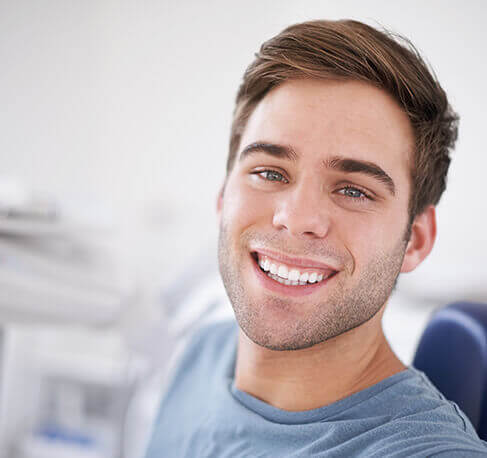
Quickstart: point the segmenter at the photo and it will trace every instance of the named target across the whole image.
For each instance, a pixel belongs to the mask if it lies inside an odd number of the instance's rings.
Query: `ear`
[[[423,212],[415,217],[411,229],[411,235],[406,250],[402,265],[401,272],[405,273],[413,270],[428,256],[432,249],[436,238],[436,222],[435,207],[431,205],[426,208]]]

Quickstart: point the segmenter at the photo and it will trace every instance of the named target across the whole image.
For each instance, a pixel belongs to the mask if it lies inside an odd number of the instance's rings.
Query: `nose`
[[[303,238],[325,238],[329,232],[331,223],[331,213],[330,202],[323,193],[321,185],[307,183],[295,184],[292,189],[281,195],[274,212],[273,219],[273,225],[276,229],[289,231],[293,236]]]

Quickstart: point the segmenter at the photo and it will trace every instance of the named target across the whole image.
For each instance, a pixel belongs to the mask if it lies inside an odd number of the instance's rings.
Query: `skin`
[[[414,142],[412,128],[406,115],[392,98],[383,91],[363,82],[343,81],[294,80],[285,83],[270,92],[258,105],[250,117],[242,137],[237,159],[219,196],[217,205],[220,221],[219,256],[220,272],[240,327],[235,376],[236,387],[278,408],[291,411],[309,410],[329,404],[370,386],[406,368],[390,348],[384,336],[381,320],[385,307],[399,273],[412,271],[431,251],[436,234],[435,211],[432,205],[414,219],[408,240],[408,206],[410,191],[410,163]],[[287,255],[321,262],[333,267],[338,273],[310,295],[295,297],[265,289],[258,280],[250,253],[261,247]],[[336,157],[365,161],[379,166],[393,180],[394,192],[382,181],[365,173],[345,172],[324,165]],[[241,153],[249,145],[262,142],[292,148],[295,158],[276,157],[263,150],[242,157]]]

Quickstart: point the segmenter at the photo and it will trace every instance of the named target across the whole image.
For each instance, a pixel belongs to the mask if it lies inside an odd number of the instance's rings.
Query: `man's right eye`
[[[272,181],[288,183],[288,180],[280,173],[274,170],[262,170],[264,171],[259,171],[252,173],[267,181]]]

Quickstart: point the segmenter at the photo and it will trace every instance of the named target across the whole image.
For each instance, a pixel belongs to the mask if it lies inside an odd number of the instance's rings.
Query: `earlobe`
[[[411,227],[411,235],[406,250],[401,270],[404,273],[412,271],[428,256],[432,249],[436,238],[436,222],[435,207],[431,205],[425,209],[422,213],[416,216]]]

